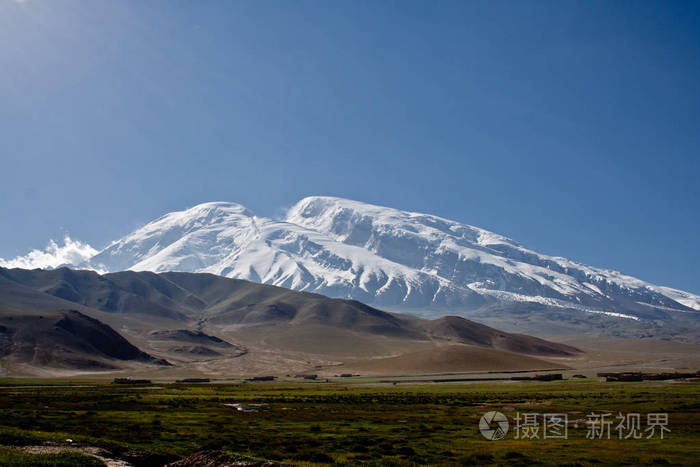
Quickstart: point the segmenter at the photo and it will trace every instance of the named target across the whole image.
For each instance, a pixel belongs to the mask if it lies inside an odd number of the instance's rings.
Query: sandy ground
[[[575,358],[561,360],[573,368],[587,370],[633,371],[635,370],[649,372],[695,371],[700,370],[700,346],[670,341],[651,339],[629,339],[578,337],[553,337],[552,340],[568,344],[584,350],[584,354]]]
[[[214,379],[241,380],[252,376],[271,375],[282,377],[304,374],[316,374],[323,378],[344,373],[366,375],[409,375],[539,370],[550,370],[555,368],[572,369],[566,373],[592,375],[604,371],[644,371],[649,372],[700,371],[700,346],[653,339],[625,339],[558,336],[548,339],[577,347],[585,352],[569,357],[534,357],[481,348],[473,348],[468,352],[447,351],[447,346],[426,346],[424,342],[412,349],[403,346],[394,348],[392,354],[369,359],[365,349],[354,356],[344,349],[343,354],[327,355],[317,353],[249,347],[246,355],[233,358],[213,358],[196,361],[176,360],[169,355],[158,355],[170,359],[176,366],[166,367],[131,363],[119,371],[95,372],[41,368],[5,361],[5,369],[18,376],[57,377],[92,376],[101,378],[132,377],[164,381],[192,377],[208,377]],[[456,346],[464,349],[471,346]]]
[[[33,454],[56,454],[64,452],[79,452],[96,458],[104,462],[107,467],[131,467],[131,464],[121,460],[106,457],[106,451],[97,447],[89,446],[62,446],[40,445],[38,446],[27,446],[17,447],[17,449]]]

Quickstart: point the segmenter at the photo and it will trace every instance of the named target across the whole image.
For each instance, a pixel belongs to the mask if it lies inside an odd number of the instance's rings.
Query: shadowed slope
[[[507,333],[457,316],[447,316],[433,320],[421,322],[420,326],[432,337],[449,341],[487,347],[492,347],[512,352],[536,355],[564,356],[576,353],[579,350],[574,347],[548,341],[536,337],[520,334]]]
[[[14,362],[43,366],[85,369],[114,368],[113,360],[149,363],[165,363],[140,350],[107,325],[74,310],[63,310],[51,313],[37,313],[0,311],[0,355],[9,357]]]

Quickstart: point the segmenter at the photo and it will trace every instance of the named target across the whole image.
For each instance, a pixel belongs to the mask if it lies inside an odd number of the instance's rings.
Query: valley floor
[[[292,464],[447,465],[481,464],[524,465],[594,464],[603,465],[696,464],[700,451],[700,386],[699,381],[607,383],[596,377],[549,382],[496,382],[429,384],[381,382],[380,378],[331,378],[329,382],[284,380],[271,383],[184,384],[114,385],[102,379],[0,379],[0,445],[0,464],[6,464],[32,450],[21,446],[52,446],[51,453],[63,446],[100,448],[101,457],[120,460],[132,465],[164,465],[209,449],[214,457],[228,453]],[[488,440],[479,432],[481,416],[490,411],[502,412],[510,426],[502,440]],[[641,435],[620,439],[618,415],[639,414]],[[610,440],[603,426],[602,434],[591,439],[594,415],[610,414]],[[550,422],[548,437],[544,431],[548,420],[563,429],[562,420],[566,420],[566,437],[552,437],[554,427]],[[660,419],[655,414],[667,414],[667,423],[657,424],[655,432],[650,438],[648,428]],[[539,435],[530,439],[521,439],[535,431],[524,422],[526,414]],[[59,465],[81,465],[77,456]],[[88,465],[94,465],[95,458],[83,458]],[[668,430],[660,437],[661,426]]]

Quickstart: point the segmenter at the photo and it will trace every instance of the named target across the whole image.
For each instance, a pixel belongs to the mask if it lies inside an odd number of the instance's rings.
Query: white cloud
[[[17,268],[32,269],[36,268],[49,269],[64,265],[69,266],[76,266],[86,262],[97,253],[96,249],[92,248],[89,244],[73,239],[66,235],[63,240],[63,246],[59,246],[54,240],[50,240],[46,248],[43,250],[34,249],[24,256],[19,256],[13,259],[7,260],[0,258],[0,266],[10,268]]]

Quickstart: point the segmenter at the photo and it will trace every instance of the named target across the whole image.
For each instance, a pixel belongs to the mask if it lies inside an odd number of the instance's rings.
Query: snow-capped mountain
[[[543,255],[495,233],[435,216],[398,210],[334,197],[309,197],[300,201],[289,210],[284,221],[258,217],[241,205],[223,202],[205,203],[184,211],[167,214],[111,244],[90,259],[89,264],[93,268],[110,271],[126,270],[206,272],[361,301],[395,309],[468,311],[509,304],[530,304],[542,308],[580,311],[631,320],[658,318],[658,312],[696,314],[700,309],[700,297],[671,288],[655,286],[618,272],[593,268],[564,258]]]
[[[204,272],[276,285],[297,290],[312,291],[331,296],[357,299],[365,302],[426,306],[431,304],[468,303],[471,296],[477,295],[468,289],[452,286],[447,279],[383,257],[364,247],[341,242],[329,235],[289,222],[258,217],[242,206],[234,203],[215,202],[199,205],[185,211],[168,214],[113,243],[90,259],[91,266],[107,271],[130,270]]]

